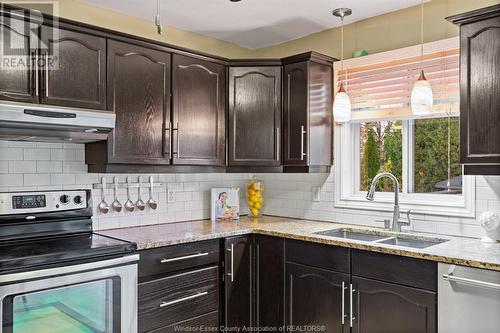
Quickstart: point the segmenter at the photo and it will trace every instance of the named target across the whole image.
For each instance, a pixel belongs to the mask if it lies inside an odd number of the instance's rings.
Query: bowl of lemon
[[[251,217],[257,217],[261,215],[262,209],[264,202],[263,191],[264,189],[262,181],[254,178],[247,182],[246,189],[246,194],[247,202],[249,209],[249,213]]]

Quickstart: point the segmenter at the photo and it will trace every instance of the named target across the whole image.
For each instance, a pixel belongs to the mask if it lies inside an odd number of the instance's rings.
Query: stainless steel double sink
[[[422,249],[448,241],[447,239],[420,236],[401,233],[396,233],[380,231],[375,231],[358,229],[344,228],[337,228],[337,229],[315,232],[314,234],[331,237],[353,240],[392,245],[403,247]]]

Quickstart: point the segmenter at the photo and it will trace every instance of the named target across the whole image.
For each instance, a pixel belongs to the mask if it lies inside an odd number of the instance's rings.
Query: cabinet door
[[[253,262],[252,235],[229,238],[225,240],[225,327],[253,327],[253,286],[254,282],[253,275]]]
[[[0,17],[3,20],[0,31],[0,41],[2,49],[2,66],[0,66],[0,99],[22,102],[38,103],[39,99],[38,73],[34,66],[38,56],[37,52],[38,45],[35,38],[31,40],[30,35],[35,31],[29,30],[24,21],[6,16]]]
[[[309,102],[309,144],[307,150],[309,154],[309,165],[322,166],[328,166],[332,165],[333,160],[332,156],[333,152],[333,141],[332,137],[333,131],[332,95],[333,79],[333,69],[331,65],[327,65],[314,62],[309,62],[309,77],[310,83],[308,88]]]
[[[220,166],[224,165],[225,145],[225,66],[186,56],[173,54],[173,116],[172,120],[173,132],[173,164],[190,165],[205,165]]]
[[[281,67],[238,67],[229,69],[229,159],[228,164],[234,166],[244,166],[248,165],[263,166],[279,166],[281,159],[280,154],[281,136],[280,132],[281,126]]]
[[[352,277],[353,290],[353,314],[354,317],[352,333],[427,333],[436,332],[437,297],[435,292],[406,287],[374,280],[357,277]]]
[[[347,287],[349,284],[349,275],[304,265],[287,262],[286,267],[286,323],[287,327],[294,326],[298,329],[307,326],[314,326],[325,331],[330,333],[343,332],[349,332],[348,308],[347,291]]]
[[[500,164],[500,82],[498,74],[500,70],[500,16],[494,18],[461,25],[461,48],[460,52],[461,60],[460,70],[461,78],[460,86],[461,92],[460,112],[461,152],[461,163],[493,163]]]
[[[283,165],[308,165],[308,69],[308,61],[285,65],[284,68],[283,111],[284,133],[283,137],[284,151],[284,156]]]
[[[255,327],[275,329],[276,332],[280,332],[284,326],[284,239],[280,238],[260,235],[255,235],[255,301],[256,305],[255,316]]]
[[[170,63],[170,53],[115,41],[108,41],[108,108],[116,113],[116,125],[108,140],[108,163],[154,164],[170,164],[170,137],[165,129],[165,119],[169,119]]]
[[[44,66],[42,74],[42,87],[41,102],[47,104],[97,109],[106,109],[106,39],[83,33],[62,29],[56,29],[46,26],[42,26],[42,40],[47,49],[42,50],[42,57],[47,62],[48,57],[54,61],[48,61],[48,65]]]

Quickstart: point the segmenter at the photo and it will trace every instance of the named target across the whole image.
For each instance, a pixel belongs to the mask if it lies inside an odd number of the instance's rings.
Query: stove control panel
[[[46,196],[42,194],[38,195],[18,195],[12,196],[12,200],[13,208],[16,209],[33,208],[37,208],[46,207]]]
[[[87,196],[87,191],[83,190],[65,190],[61,191],[27,192],[8,192],[0,193],[0,210],[1,214],[26,214],[48,212],[65,211],[86,208],[88,207]]]

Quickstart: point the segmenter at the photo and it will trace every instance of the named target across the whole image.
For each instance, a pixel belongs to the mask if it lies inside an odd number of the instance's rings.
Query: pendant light
[[[155,17],[154,24],[157,30],[158,34],[160,34],[161,35],[163,31],[163,27],[161,22],[160,11],[160,0],[157,0],[157,12]]]
[[[333,113],[335,122],[340,123],[347,122],[351,120],[351,102],[349,96],[346,91],[342,82],[341,81],[339,89],[335,97],[333,105]],[[343,63],[344,47],[344,17],[352,14],[352,10],[348,8],[338,8],[332,11],[333,15],[341,19],[341,71],[345,70],[344,69]],[[346,80],[347,82],[347,75]]]
[[[424,73],[423,64],[423,57],[424,53],[423,49],[424,41],[424,1],[422,0],[421,5],[421,70],[420,75],[418,79],[415,83],[412,90],[411,97],[411,107],[413,114],[420,116],[429,114],[432,112],[433,102],[433,93],[430,84],[427,80]]]

